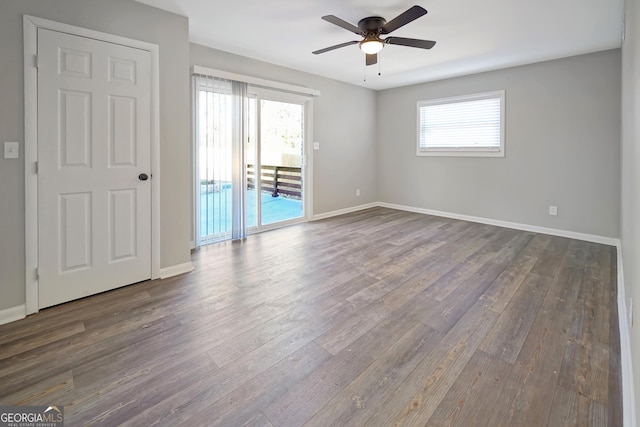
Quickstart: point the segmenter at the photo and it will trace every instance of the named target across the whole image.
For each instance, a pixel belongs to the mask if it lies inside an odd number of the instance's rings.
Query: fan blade
[[[390,44],[406,46],[410,47],[426,49],[430,49],[437,43],[434,41],[424,40],[407,38],[397,37],[387,37],[383,42]]]
[[[314,54],[319,54],[323,53],[340,48],[359,43],[359,41],[350,41],[348,42],[347,42],[332,46],[322,49],[312,52]]]
[[[377,63],[377,54],[366,54],[366,66],[373,65]]]
[[[381,34],[388,34],[407,24],[424,15],[427,14],[427,10],[417,5],[412,7],[389,22],[386,23],[382,28]]]
[[[358,27],[343,20],[335,16],[331,15],[327,15],[320,18],[335,25],[359,35],[362,35],[362,31]]]

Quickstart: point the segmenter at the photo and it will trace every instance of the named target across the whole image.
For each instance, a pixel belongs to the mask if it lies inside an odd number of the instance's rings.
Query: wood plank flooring
[[[67,425],[348,426],[622,426],[620,355],[616,302],[616,251],[610,246],[382,208],[376,208],[251,236],[244,241],[203,247],[192,255],[197,271],[169,279],[150,281],[54,307],[20,321],[0,326],[0,405],[64,405]]]

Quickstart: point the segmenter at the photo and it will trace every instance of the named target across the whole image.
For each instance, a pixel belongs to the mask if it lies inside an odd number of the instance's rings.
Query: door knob
[[[149,178],[147,174],[143,173],[141,173],[138,177],[140,181],[145,181]]]

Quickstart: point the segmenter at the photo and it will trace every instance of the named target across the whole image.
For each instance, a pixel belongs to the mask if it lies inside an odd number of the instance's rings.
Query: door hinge
[[[34,164],[34,171],[37,176],[39,172],[38,161],[35,161]]]
[[[34,273],[35,280],[39,280],[40,276],[39,278],[39,268],[36,268],[35,271],[35,275]]]
[[[35,54],[37,55],[34,55],[34,66],[37,68],[39,68],[40,64],[39,63],[39,55]]]

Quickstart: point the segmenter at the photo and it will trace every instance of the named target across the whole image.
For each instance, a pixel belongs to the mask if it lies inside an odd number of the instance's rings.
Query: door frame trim
[[[41,28],[117,44],[148,51],[151,55],[151,133],[151,173],[153,177],[151,181],[151,279],[160,278],[160,196],[159,85],[159,45],[62,23],[28,15],[23,15],[24,57],[24,95],[25,99],[24,122],[25,215],[25,271],[26,315],[38,312],[39,308],[38,294],[39,290],[38,269],[38,213],[37,156],[38,139],[37,118],[38,97],[37,84],[37,30]]]

